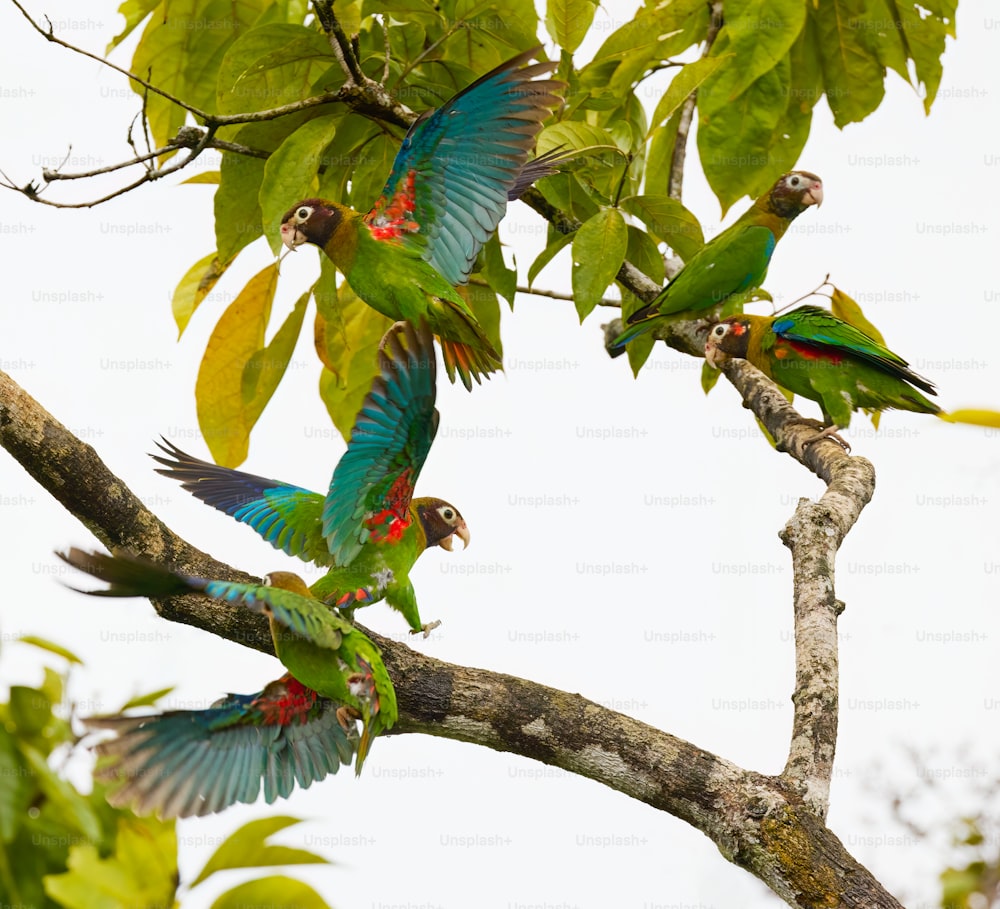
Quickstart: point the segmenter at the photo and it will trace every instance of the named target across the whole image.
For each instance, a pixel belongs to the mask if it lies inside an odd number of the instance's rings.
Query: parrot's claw
[[[430,636],[431,631],[441,625],[441,620],[436,620],[432,622],[422,625],[420,629],[411,629],[410,632],[411,635],[423,633],[425,639]]]
[[[336,717],[339,723],[345,732],[350,732],[353,726],[354,721],[361,718],[363,714],[355,708],[347,705],[342,705],[336,709]]]
[[[829,439],[840,445],[846,453],[850,453],[851,449],[850,445],[839,433],[840,428],[835,424],[824,428],[813,438],[804,443],[804,448],[825,439]]]

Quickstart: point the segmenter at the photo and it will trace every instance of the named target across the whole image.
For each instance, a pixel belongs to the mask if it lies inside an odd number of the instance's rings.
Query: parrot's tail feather
[[[364,762],[370,749],[372,738],[370,731],[370,722],[364,722],[357,748],[355,762],[355,772],[356,776],[360,776]]]
[[[636,322],[630,325],[616,338],[608,343],[608,349],[614,357],[614,351],[623,349],[626,344],[650,330],[653,324],[651,320]],[[629,320],[631,323],[631,316]]]
[[[483,375],[487,377],[502,368],[501,362],[490,352],[481,350],[469,344],[439,338],[446,370],[450,381],[454,382],[457,373],[467,390],[472,390],[472,381],[474,378],[477,384],[481,384]]]
[[[72,546],[68,553],[55,553],[65,562],[107,583],[110,588],[102,591],[86,591],[94,595],[129,597],[139,596],[162,597],[186,593],[193,589],[191,579],[176,574],[169,569],[131,555],[122,554],[112,556],[97,552],[88,553]]]

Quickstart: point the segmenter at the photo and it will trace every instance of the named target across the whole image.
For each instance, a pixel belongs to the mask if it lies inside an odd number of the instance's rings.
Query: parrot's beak
[[[296,251],[297,247],[305,242],[305,237],[300,234],[295,225],[289,222],[281,224],[280,230],[280,234],[283,245],[292,252]]]
[[[453,551],[453,542],[456,535],[463,541],[463,550],[468,548],[471,537],[464,519],[456,528],[452,534],[444,538],[439,544],[443,548],[449,551]]]
[[[705,345],[705,359],[712,368],[719,369],[726,356],[710,341]]]
[[[823,187],[821,182],[817,180],[806,192],[803,196],[803,202],[807,205],[815,205],[818,209],[821,205],[823,200]]]

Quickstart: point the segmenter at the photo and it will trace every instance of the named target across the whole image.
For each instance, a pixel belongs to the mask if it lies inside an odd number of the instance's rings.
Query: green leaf
[[[703,58],[683,66],[674,77],[657,104],[650,124],[654,128],[660,126],[681,106],[687,97],[722,66],[730,63],[734,55],[726,54],[718,56]]]
[[[720,370],[711,366],[707,361],[702,365],[701,376],[701,387],[706,395],[715,387],[721,374]]]
[[[695,0],[676,0],[670,3],[649,0],[626,24],[611,34],[598,51],[591,63],[584,67],[580,74],[581,84],[590,87],[605,88],[620,95],[629,89],[649,67],[669,58],[704,40],[708,22],[708,4]]]
[[[16,639],[21,642],[41,649],[59,656],[67,660],[68,662],[82,665],[83,661],[71,651],[61,646],[46,639],[32,635],[22,635]]]
[[[841,128],[850,123],[862,120],[879,106],[884,95],[884,67],[869,45],[869,39],[864,30],[854,27],[854,22],[863,21],[867,0],[828,0],[809,8],[809,16],[817,26],[817,42],[827,98],[836,125]]]
[[[928,9],[929,4],[905,0],[897,0],[895,6],[908,52],[913,61],[916,78],[924,87],[924,110],[928,115],[940,84],[942,73],[941,57],[944,52],[946,35],[954,35],[954,16]],[[884,39],[881,43],[892,40],[891,36]]]
[[[222,894],[213,902],[211,909],[329,909],[328,905],[314,889],[302,881],[285,876],[270,876],[241,884]]]
[[[664,194],[646,194],[623,199],[620,204],[623,211],[639,219],[657,242],[664,242],[678,253],[687,262],[704,244],[704,236],[697,218],[678,201]]]
[[[273,262],[252,278],[223,314],[211,335],[198,374],[195,391],[198,417],[203,436],[216,462],[223,466],[236,467],[247,457],[250,425],[246,422],[242,389],[244,368],[252,356],[264,346],[264,338],[278,277],[277,265]]]
[[[329,864],[329,860],[309,851],[278,845],[271,845],[266,842],[271,836],[295,824],[302,823],[300,819],[288,816],[274,816],[251,821],[237,830],[222,842],[190,886],[196,886],[218,871],[236,868],[270,867],[280,865]]]
[[[456,289],[469,305],[482,329],[499,354],[503,351],[500,333],[500,307],[497,295],[492,288],[476,283],[470,283]]]
[[[242,392],[245,422],[249,431],[255,425],[267,403],[271,398],[286,370],[297,343],[310,294],[308,290],[299,299],[269,344],[252,355],[244,366],[242,381]]]
[[[0,843],[10,843],[13,839],[24,819],[35,790],[35,782],[25,761],[18,749],[16,738],[0,723]]]
[[[735,100],[731,100],[725,81],[707,80],[698,93],[699,127],[697,137],[700,159],[707,179],[725,211],[733,202],[747,194],[756,196],[766,188],[777,167],[771,157],[771,145],[785,134],[781,130],[789,104],[790,63],[787,57],[782,63],[759,78]]]
[[[336,60],[327,37],[321,31],[294,24],[272,23],[247,30],[227,50],[218,70],[217,103],[220,114],[232,114],[267,110],[315,96],[314,84],[329,73]],[[324,89],[335,90],[343,80],[342,72],[337,80],[331,75]]]
[[[545,21],[547,30],[554,40],[565,50],[571,53],[577,49],[589,30],[597,8],[596,0],[547,0]]]
[[[173,691],[175,686],[169,686],[149,693],[135,696],[131,698],[121,707],[119,713],[133,708],[154,706],[161,699]]]
[[[560,234],[555,241],[548,244],[542,252],[537,257],[529,268],[527,274],[528,286],[533,286],[535,278],[554,257],[573,240],[575,233]]]
[[[517,278],[516,270],[507,268],[503,257],[501,245],[498,235],[494,233],[483,247],[480,258],[481,266],[479,270],[492,289],[505,298],[513,309],[514,299],[516,294]]]
[[[649,234],[632,225],[627,225],[628,241],[626,259],[654,282],[662,284],[665,277],[665,266],[663,258]]]
[[[145,28],[134,55],[130,69],[135,73],[150,74],[150,81],[160,89],[200,109],[212,111],[215,106],[215,82],[219,64],[226,49],[259,15],[271,0],[242,0],[238,4],[226,0],[170,0],[168,14],[153,16]],[[135,82],[132,87],[140,97],[146,96],[145,109],[150,131],[157,146],[164,146],[186,121],[187,112],[172,101],[147,91]]]
[[[864,315],[859,304],[838,288],[834,287],[831,296],[831,309],[833,314],[866,334],[880,344],[885,345],[884,337],[879,331]]]
[[[600,301],[606,288],[612,283],[625,257],[628,240],[625,222],[620,212],[615,209],[605,209],[586,221],[575,234],[572,246],[573,262],[572,285],[576,309],[582,322]]]
[[[192,185],[203,184],[216,185],[220,183],[221,179],[221,175],[219,171],[214,170],[212,171],[204,171],[196,174],[182,181],[180,185]]]
[[[259,199],[265,234],[273,252],[277,255],[281,250],[280,224],[282,216],[295,203],[314,194],[316,177],[324,160],[323,152],[335,136],[340,115],[330,115],[315,118],[302,125],[284,141],[265,163],[264,174],[259,193]]]
[[[262,160],[235,154],[223,154],[220,169],[220,185],[214,197],[215,227],[218,259],[227,266],[242,249],[263,233],[261,214],[258,198],[259,189],[263,179],[265,164]],[[242,138],[245,129],[238,134],[238,138]]]
[[[47,801],[47,808],[57,816],[62,824],[78,832],[91,842],[97,841],[102,837],[98,820],[87,799],[79,793],[66,781],[62,779],[50,768],[44,755],[23,741],[20,744],[20,750],[35,779],[36,784]]]
[[[324,258],[321,267],[321,277],[312,290],[317,304],[316,333],[316,348],[325,367],[320,378],[320,394],[334,424],[346,441],[349,437],[356,415],[378,369],[376,353],[380,340],[393,322],[363,302],[346,283],[336,288],[334,267]]]
[[[10,700],[9,705],[11,718],[16,726],[19,737],[35,737],[46,727],[52,718],[52,704],[47,695],[40,690],[26,686],[12,685],[10,689]]]
[[[174,318],[178,328],[178,339],[182,335],[196,309],[211,291],[227,269],[228,264],[223,264],[217,254],[211,253],[194,264],[185,274],[175,289],[171,304]]]
[[[563,172],[546,178],[538,183],[538,189],[548,202],[573,217],[583,221],[587,220],[600,210],[599,205],[595,203],[588,192],[574,174]]]
[[[381,193],[400,145],[399,140],[380,132],[372,138],[359,150],[358,161],[351,174],[350,204],[358,211],[368,211]]]
[[[67,909],[156,909],[173,906],[177,888],[177,842],[173,822],[165,823],[152,818],[120,817],[114,854],[102,858],[96,847],[89,843],[70,847],[66,873],[45,875],[44,881],[45,893]]]
[[[729,42],[725,50],[735,56],[728,70],[730,77],[725,80],[732,101],[761,76],[770,71],[784,59],[802,30],[806,20],[806,3],[801,0],[726,0],[724,29]]]
[[[124,0],[117,12],[124,17],[126,21],[122,31],[109,42],[105,50],[106,56],[116,47],[123,42],[142,21],[160,4],[161,0]]]

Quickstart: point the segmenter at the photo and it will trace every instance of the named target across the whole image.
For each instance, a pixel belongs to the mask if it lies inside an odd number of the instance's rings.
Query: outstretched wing
[[[908,362],[879,343],[860,330],[823,309],[815,306],[803,306],[772,320],[772,330],[775,335],[793,343],[804,344],[829,353],[847,355],[861,360],[888,374],[902,379],[931,394],[936,394],[934,385],[908,368]]]
[[[191,456],[164,439],[158,446],[167,456],[151,455],[163,468],[156,472],[181,482],[182,487],[207,504],[250,526],[274,547],[290,555],[321,565],[331,565],[329,552],[323,539],[321,525],[323,497],[317,493],[283,482],[219,466]]]
[[[324,648],[333,650],[339,647],[344,633],[352,630],[353,626],[337,616],[322,603],[310,596],[304,582],[299,581],[305,594],[288,589],[261,584],[249,584],[192,576],[123,552],[114,556],[98,552],[86,552],[72,547],[67,554],[57,553],[67,563],[107,583],[110,588],[102,591],[84,591],[93,595],[130,597],[135,596],[158,597],[197,592],[222,601],[241,605],[253,611],[267,615],[287,630]]]
[[[376,238],[398,240],[423,258],[452,285],[466,283],[480,248],[488,240],[505,214],[508,197],[517,198],[532,180],[550,173],[552,161],[525,166],[542,122],[559,102],[560,81],[535,78],[548,74],[556,67],[556,62],[528,63],[541,50],[540,46],[518,55],[477,80],[442,106],[421,116],[405,137],[381,196],[365,218]]]
[[[88,717],[84,722],[89,729],[115,731],[115,737],[96,746],[101,761],[95,776],[113,786],[108,798],[114,806],[130,805],[139,814],[157,813],[161,818],[205,816],[237,803],[251,803],[257,800],[262,786],[267,804],[289,796],[296,785],[304,789],[350,763],[360,741],[353,722],[345,730],[337,718],[338,703],[320,696],[287,674],[255,695],[231,694],[205,710],[172,711],[152,716]]]
[[[416,482],[437,431],[439,414],[435,408],[436,370],[433,337],[425,325],[418,329],[408,322],[396,322],[384,336],[378,353],[380,370],[357,415],[347,450],[335,468],[323,509],[323,533],[335,564],[349,565],[372,535],[377,539],[402,533],[410,521],[409,508]]]

